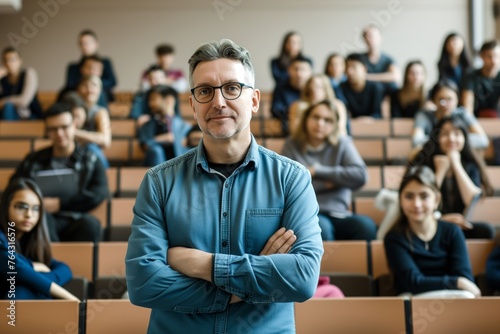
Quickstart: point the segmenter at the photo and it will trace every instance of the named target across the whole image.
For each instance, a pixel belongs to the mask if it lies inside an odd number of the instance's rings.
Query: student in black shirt
[[[382,117],[381,112],[381,105],[384,98],[384,89],[383,85],[377,82],[367,81],[367,68],[365,63],[359,54],[350,54],[346,59],[346,67],[347,81],[342,83],[341,87],[347,102],[346,106],[351,115],[352,118],[366,116],[378,119]]]
[[[409,169],[402,180],[399,191],[399,199],[401,216],[391,231],[385,236],[384,243],[388,264],[393,275],[396,289],[401,294],[416,294],[432,298],[472,298],[482,296],[479,288],[474,284],[472,272],[464,237],[457,225],[436,219],[434,213],[438,208],[441,196],[434,173],[428,166],[417,166]]]

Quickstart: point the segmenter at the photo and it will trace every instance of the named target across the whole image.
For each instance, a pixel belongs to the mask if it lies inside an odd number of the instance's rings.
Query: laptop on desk
[[[40,188],[44,197],[52,197],[67,198],[72,197],[78,193],[79,185],[79,174],[72,169],[68,168],[64,169],[46,170],[37,172],[34,178],[34,180]]]

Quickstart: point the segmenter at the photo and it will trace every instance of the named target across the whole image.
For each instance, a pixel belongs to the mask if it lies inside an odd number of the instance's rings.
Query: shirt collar
[[[238,169],[242,169],[248,166],[253,170],[258,167],[259,161],[259,146],[256,141],[252,134],[251,137],[251,143],[247,153],[242,164]],[[196,167],[199,172],[203,171],[209,172],[210,169],[203,144],[203,139],[202,139],[196,149],[197,150],[196,155]]]

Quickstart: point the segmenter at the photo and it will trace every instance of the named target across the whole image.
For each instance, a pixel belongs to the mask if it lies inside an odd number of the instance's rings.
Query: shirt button
[[[224,212],[223,215],[223,217],[227,217],[227,212]]]
[[[226,183],[225,186],[225,188],[228,188],[229,186],[230,185]]]
[[[222,246],[225,247],[226,247],[228,243],[227,242],[225,239],[222,243]]]

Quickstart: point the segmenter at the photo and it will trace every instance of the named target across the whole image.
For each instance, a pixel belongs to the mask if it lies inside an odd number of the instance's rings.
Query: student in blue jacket
[[[62,287],[72,279],[72,274],[70,269],[67,265],[52,258],[44,214],[43,200],[40,189],[31,179],[17,178],[12,180],[3,194],[0,203],[0,295],[2,299],[48,299],[52,298],[74,300],[79,299]]]

